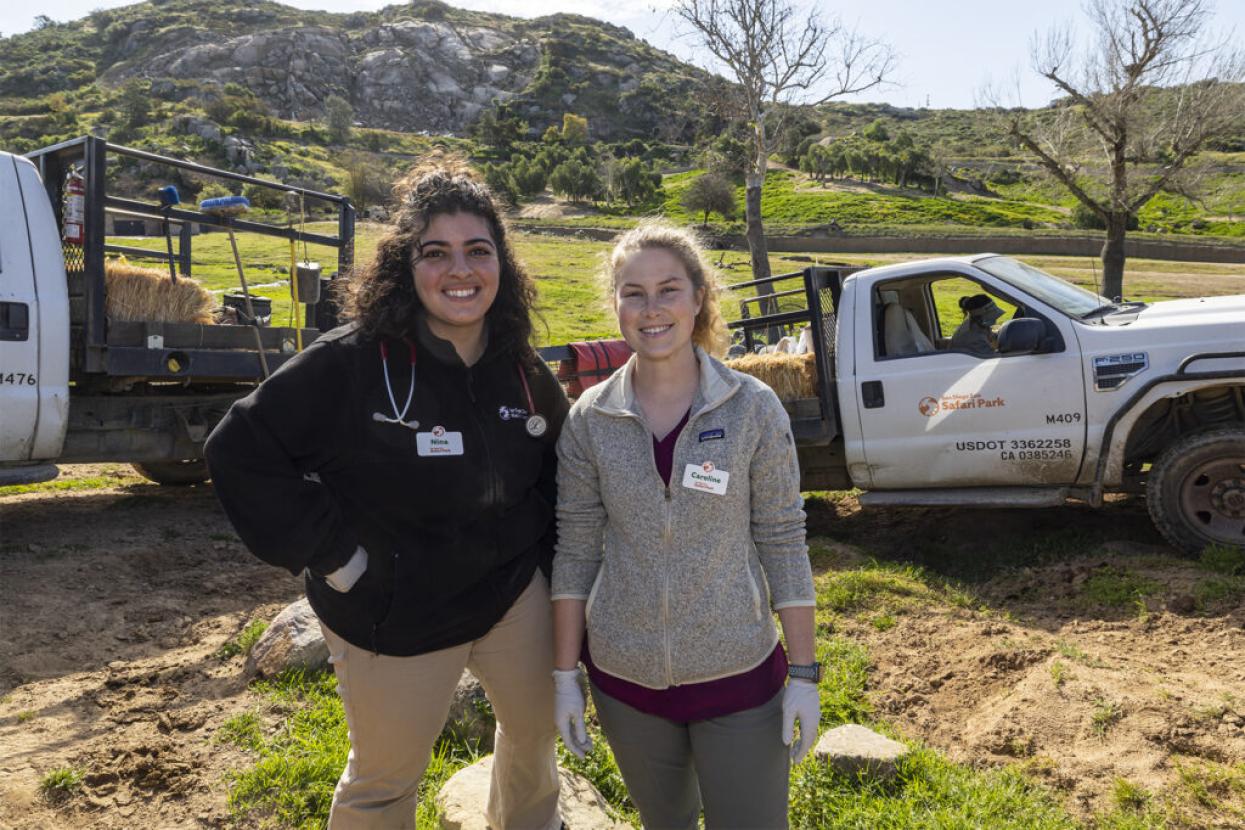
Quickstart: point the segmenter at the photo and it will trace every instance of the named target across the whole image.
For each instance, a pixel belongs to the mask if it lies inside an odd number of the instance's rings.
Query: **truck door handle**
[[[29,336],[29,307],[26,303],[8,302],[0,302],[0,341],[26,341]]]
[[[882,381],[874,381],[862,382],[861,388],[863,407],[869,409],[880,408],[885,405],[884,391]]]

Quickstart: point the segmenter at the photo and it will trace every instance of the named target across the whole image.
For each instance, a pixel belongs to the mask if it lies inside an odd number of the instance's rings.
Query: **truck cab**
[[[56,472],[40,462],[57,456],[66,434],[69,404],[69,313],[66,280],[55,218],[34,164],[23,158],[0,153],[0,203],[7,213],[0,223],[0,462],[23,469],[23,480],[51,477]]]

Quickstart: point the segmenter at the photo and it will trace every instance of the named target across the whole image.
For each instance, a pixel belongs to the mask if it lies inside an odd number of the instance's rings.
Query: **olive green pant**
[[[351,745],[348,761],[336,787],[328,825],[333,830],[413,830],[419,781],[428,763],[433,745],[444,725],[457,683],[466,667],[481,681],[496,715],[495,749],[486,818],[493,830],[557,830],[560,824],[557,805],[559,787],[554,750],[552,617],[547,582],[539,573],[503,618],[480,640],[413,657],[381,656],[349,644],[322,624],[345,712]]]
[[[591,691],[599,720],[611,747],[633,803],[638,808],[645,830],[696,830],[703,802],[705,830],[785,830],[788,826],[789,748],[782,743],[782,692],[761,706],[726,716],[687,723],[676,722],[641,712],[592,686]]]

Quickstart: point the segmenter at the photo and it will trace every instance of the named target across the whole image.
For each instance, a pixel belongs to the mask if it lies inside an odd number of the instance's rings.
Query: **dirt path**
[[[810,503],[810,531],[964,581],[990,612],[949,606],[897,608],[885,627],[870,614],[842,616],[843,631],[866,642],[874,665],[869,688],[876,712],[908,735],[974,764],[1022,763],[1066,795],[1069,808],[1085,812],[1105,805],[1118,777],[1161,792],[1203,761],[1245,764],[1245,600],[1237,593],[1206,601],[1207,573],[1167,555],[1135,500],[1102,510],[861,512],[852,499]],[[300,594],[300,580],[255,561],[237,541],[208,487],[176,489],[129,483],[119,487],[0,497],[0,829],[228,827],[227,773],[249,763],[242,751],[212,739],[229,717],[265,705],[246,685],[242,658],[221,659],[219,649],[252,619],[269,617]],[[1146,590],[1142,599],[1113,606],[1087,604],[1086,587],[1125,573]],[[83,793],[58,806],[39,792],[42,776],[64,766],[84,771]],[[68,468],[62,475],[117,475],[118,467]],[[1205,827],[1234,826],[1208,809]],[[826,566],[858,564],[850,552]]]
[[[228,718],[257,704],[242,675],[242,657],[222,661],[216,652],[253,617],[267,617],[299,594],[300,581],[252,558],[236,539],[208,487],[176,490],[140,484],[122,488],[6,497],[0,503],[0,827],[16,830],[58,828],[221,827],[227,814],[225,772],[246,763],[240,751],[212,741],[213,732]],[[50,770],[71,766],[85,771],[82,794],[60,808],[50,805],[39,791],[39,781]],[[67,468],[62,475],[97,471]]]

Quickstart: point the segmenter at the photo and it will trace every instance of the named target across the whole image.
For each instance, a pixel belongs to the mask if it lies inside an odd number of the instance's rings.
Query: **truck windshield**
[[[1078,318],[1111,303],[1107,299],[1009,257],[1001,256],[992,256],[974,261],[975,266],[1042,301],[1071,317]]]

